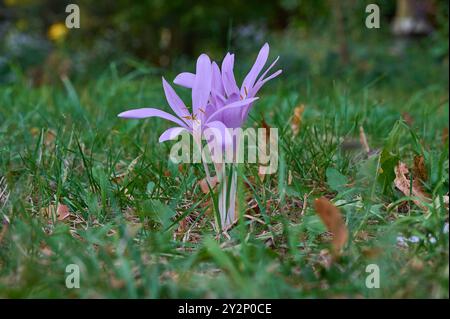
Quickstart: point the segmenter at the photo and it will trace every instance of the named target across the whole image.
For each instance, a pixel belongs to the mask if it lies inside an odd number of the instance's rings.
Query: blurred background
[[[268,41],[282,59],[282,67],[288,70],[287,75],[341,75],[346,72],[356,72],[369,81],[375,79],[382,74],[395,74],[395,58],[406,54],[412,42],[431,55],[436,63],[443,63],[448,69],[448,1],[426,0],[330,1],[282,0],[270,1],[206,0],[200,1],[180,0],[114,1],[104,0],[90,1],[86,0],[68,1],[46,0],[2,0],[0,6],[0,83],[10,83],[24,76],[34,86],[58,81],[63,74],[75,79],[87,77],[100,71],[114,60],[124,70],[144,65],[158,74],[162,69],[177,69],[192,62],[199,53],[206,52],[214,59],[221,60],[227,50],[232,50],[244,57],[249,57],[249,65],[262,44]],[[369,29],[365,28],[366,6],[373,2],[379,5],[381,14],[380,29]],[[65,22],[67,15],[64,8],[72,2],[80,6],[80,29],[66,29]],[[353,65],[350,71],[346,70],[349,64]]]

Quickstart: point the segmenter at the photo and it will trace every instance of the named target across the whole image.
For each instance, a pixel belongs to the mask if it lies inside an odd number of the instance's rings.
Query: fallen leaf
[[[294,112],[291,123],[291,128],[294,136],[297,136],[300,130],[301,123],[302,119],[302,115],[304,111],[305,107],[304,104],[302,104],[294,108]]]
[[[407,112],[403,112],[402,115],[403,120],[410,126],[412,126],[414,122],[414,118]]]
[[[423,271],[424,267],[424,262],[420,259],[417,257],[413,257],[409,263],[410,267],[414,270],[419,272]]]
[[[426,182],[428,179],[428,175],[425,163],[424,157],[418,155],[414,157],[414,166],[413,168],[414,178],[418,178],[421,182]]]
[[[266,141],[270,141],[270,128],[268,124],[267,123],[263,117],[263,119],[261,125],[261,127],[265,130],[266,140]]]
[[[333,234],[333,238],[332,242],[333,248],[333,252],[338,255],[346,243],[348,238],[348,231],[343,219],[342,215],[339,209],[335,206],[325,197],[322,197],[315,200],[314,205],[316,211],[320,218],[327,228],[329,232]]]
[[[355,235],[355,239],[358,241],[368,241],[370,239],[370,235],[369,235],[368,231],[360,230],[362,231],[358,231]]]
[[[57,217],[60,221],[65,219],[70,216],[70,212],[68,207],[67,205],[59,204],[57,210]]]
[[[118,279],[113,276],[111,276],[110,279],[110,286],[115,289],[123,289],[126,285],[125,281],[121,279]]]
[[[442,131],[442,135],[441,139],[443,144],[446,144],[448,142],[449,136],[449,130],[446,126]]]
[[[363,247],[361,250],[362,254],[367,258],[372,259],[376,258],[382,254],[383,252],[383,250],[381,248],[377,247]]]
[[[395,174],[395,178],[394,183],[397,188],[406,196],[413,196],[418,198],[412,200],[417,206],[426,211],[427,211],[427,207],[423,205],[423,202],[427,202],[429,198],[429,195],[425,193],[422,189],[420,182],[416,179],[414,179],[412,185],[411,185],[408,167],[403,162],[399,162],[397,166],[394,168]]]
[[[49,246],[44,244],[41,244],[40,250],[43,255],[48,257],[54,254],[53,253],[53,252]]]
[[[203,178],[203,179],[199,181],[199,185],[201,189],[204,194],[208,194],[210,191],[208,184],[207,178]],[[213,190],[218,183],[219,183],[217,175],[211,178],[210,185],[209,185]]]
[[[58,204],[57,206],[53,205],[49,205],[49,206],[42,209],[41,211],[44,216],[44,217],[49,218],[53,220],[57,220],[61,221],[65,219],[70,216],[70,212],[68,206],[62,204]]]
[[[45,146],[49,147],[50,146],[54,145],[55,140],[57,135],[55,131],[51,129],[43,129],[35,127],[32,127],[30,130],[30,134],[34,137],[39,137],[42,131],[42,140]]]

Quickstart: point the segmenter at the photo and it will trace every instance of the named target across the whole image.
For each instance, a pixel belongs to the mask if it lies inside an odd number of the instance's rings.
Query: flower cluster
[[[122,112],[118,116],[124,118],[136,118],[159,117],[170,121],[178,125],[163,132],[158,141],[162,142],[176,138],[180,134],[185,131],[192,133],[196,127],[202,132],[208,128],[218,129],[226,137],[226,129],[242,127],[246,120],[250,109],[257,99],[256,95],[265,83],[279,75],[283,71],[279,70],[268,76],[267,75],[276,63],[278,58],[260,75],[267,61],[269,53],[269,46],[267,42],[261,49],[254,64],[239,89],[234,74],[234,54],[227,53],[222,63],[221,68],[205,54],[201,54],[197,60],[195,73],[184,72],[175,77],[174,84],[191,89],[192,93],[192,111],[190,112],[184,103],[166,80],[162,78],[163,87],[167,101],[176,116],[155,108],[141,108]]]
[[[180,86],[191,89],[192,101],[191,112],[186,106],[168,82],[163,77],[162,82],[167,101],[175,115],[168,113],[156,108],[143,108],[130,110],[119,114],[119,117],[128,118],[136,118],[159,117],[171,121],[177,125],[166,130],[159,138],[160,142],[174,139],[180,134],[187,131],[195,136],[205,137],[209,147],[210,156],[216,155],[215,149],[227,147],[232,150],[235,146],[233,137],[230,133],[231,129],[241,128],[246,121],[250,108],[257,99],[256,95],[263,85],[280,74],[281,69],[268,76],[269,72],[277,62],[278,58],[263,72],[269,53],[269,46],[267,42],[261,49],[254,64],[239,89],[234,74],[234,54],[226,53],[220,69],[216,62],[212,62],[206,54],[201,54],[197,60],[195,73],[184,72],[175,77],[174,83]],[[214,164],[217,178],[221,186],[218,198],[218,205],[219,215],[217,221],[219,229],[226,229],[232,226],[237,217],[235,210],[236,205],[237,177],[232,164],[228,169],[232,172],[231,176],[227,172],[227,167],[217,160]],[[212,185],[214,180],[210,175],[208,165],[203,162],[208,183]],[[215,131],[213,140],[208,140],[208,134],[210,130]]]

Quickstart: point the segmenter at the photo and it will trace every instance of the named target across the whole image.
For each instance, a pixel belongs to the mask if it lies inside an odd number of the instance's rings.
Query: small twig
[[[368,155],[370,153],[370,149],[365,132],[363,126],[361,126],[359,127],[360,133],[360,142],[362,146]]]
[[[256,217],[246,214],[243,216],[251,220],[253,220],[261,224],[266,225],[266,223],[262,220]]]

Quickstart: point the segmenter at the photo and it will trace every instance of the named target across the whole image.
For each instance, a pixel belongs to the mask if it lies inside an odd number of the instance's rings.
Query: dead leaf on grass
[[[334,254],[339,254],[346,243],[348,238],[348,231],[343,219],[342,215],[339,209],[335,206],[325,197],[322,197],[315,200],[314,205],[315,209],[317,213],[320,217],[327,228],[329,232],[333,234],[333,238],[332,242]]]
[[[423,203],[428,201],[430,197],[423,191],[420,183],[417,179],[413,179],[412,186],[411,183],[410,175],[407,165],[400,161],[394,170],[395,172],[395,178],[394,183],[397,188],[406,196],[412,196],[417,198],[412,200],[417,206],[426,211],[428,211],[426,207]]]
[[[50,218],[53,220],[57,220],[61,221],[69,217],[70,213],[69,209],[67,205],[61,204],[59,203],[57,206],[53,205],[49,205],[49,206],[42,209],[41,211],[45,218]]]
[[[422,156],[416,155],[414,158],[414,166],[413,168],[414,178],[418,178],[420,181],[425,182],[428,180],[428,175],[425,163],[424,157]]]
[[[296,107],[295,106],[294,112],[291,123],[291,127],[293,134],[293,136],[297,136],[300,130],[303,112],[304,112],[305,106],[306,105],[302,104]]]
[[[204,194],[208,194],[210,192],[210,188],[208,187],[208,183],[207,178],[203,178],[203,179],[199,181],[199,185],[201,189]],[[219,183],[218,178],[219,177],[215,176],[213,178],[212,176],[210,183],[209,181],[209,186],[211,187],[212,191],[218,183]]]

